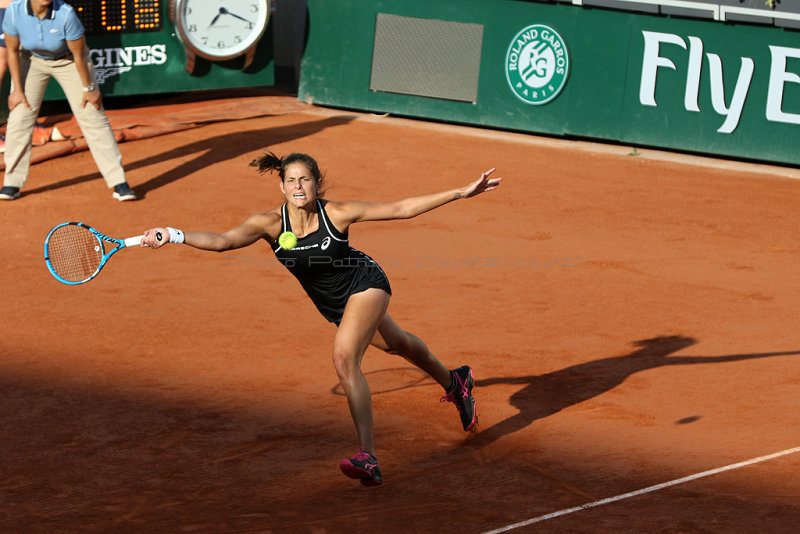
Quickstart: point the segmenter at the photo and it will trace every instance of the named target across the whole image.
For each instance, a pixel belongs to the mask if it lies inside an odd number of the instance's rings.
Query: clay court
[[[0,531],[7,533],[174,532],[323,533],[369,532],[706,533],[796,532],[800,505],[800,409],[800,307],[799,172],[795,169],[732,162],[631,148],[543,138],[315,107],[281,96],[263,96],[259,116],[212,121],[120,143],[129,182],[143,198],[126,204],[113,201],[86,150],[36,163],[20,199],[0,205],[5,236],[0,258],[4,269],[0,430]],[[83,221],[114,237],[130,237],[156,225],[221,232],[282,202],[276,177],[259,175],[247,164],[264,149],[313,154],[327,173],[329,198],[385,201],[462,186],[492,166],[505,179],[500,189],[410,220],[356,225],[350,243],[380,261],[395,291],[388,311],[404,328],[422,337],[445,364],[473,366],[481,432],[464,434],[453,405],[439,403],[442,389],[399,358],[370,349],[363,363],[373,393],[377,449],[385,484],[369,489],[341,475],[337,462],[357,449],[354,429],[329,356],[335,327],[325,321],[265,244],[216,255],[184,247],[122,250],[90,284],[66,287],[50,276],[41,257],[44,237],[57,222]],[[168,107],[147,116],[169,117]]]

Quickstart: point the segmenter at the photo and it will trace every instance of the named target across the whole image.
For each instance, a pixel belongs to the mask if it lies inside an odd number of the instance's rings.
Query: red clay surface
[[[0,533],[185,532],[321,533],[384,532],[479,533],[702,472],[800,446],[800,313],[799,181],[783,168],[744,165],[704,166],[701,158],[667,158],[565,141],[560,142],[297,105],[297,111],[204,126],[120,144],[131,183],[145,198],[125,205],[112,200],[87,151],[35,164],[21,199],[2,204],[3,329],[0,339]],[[363,362],[374,396],[377,451],[384,473],[384,486],[368,489],[340,474],[337,461],[356,452],[355,433],[328,354],[334,331],[264,245],[218,255],[178,246],[118,252],[97,279],[83,286],[66,287],[49,276],[42,258],[42,242],[49,228],[66,220],[81,220],[113,236],[128,237],[156,225],[221,232],[282,201],[275,176],[259,177],[247,164],[264,148],[312,153],[328,173],[328,198],[383,201],[464,185],[492,166],[505,180],[500,190],[410,220],[357,225],[350,242],[382,263],[395,290],[389,311],[403,327],[421,336],[445,364],[474,366],[481,432],[464,434],[452,404],[440,404],[441,389],[401,359],[370,349]],[[795,533],[800,510],[800,454],[789,455],[539,522],[513,532]]]

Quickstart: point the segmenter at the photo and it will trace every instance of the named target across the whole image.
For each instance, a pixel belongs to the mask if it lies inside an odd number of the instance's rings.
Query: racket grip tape
[[[123,240],[124,246],[127,247],[137,246],[140,245],[144,237],[143,235],[139,235],[141,236],[130,237]]]

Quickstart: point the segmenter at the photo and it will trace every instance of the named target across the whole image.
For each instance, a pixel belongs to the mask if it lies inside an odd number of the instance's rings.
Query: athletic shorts
[[[319,295],[314,295],[308,293],[320,313],[330,322],[334,323],[339,326],[349,297],[353,295],[367,290],[373,288],[381,289],[391,296],[392,293],[389,281],[384,272],[376,264],[371,267],[360,268],[358,275],[351,285],[347,289],[345,294],[340,294],[337,298],[327,294],[324,298]]]

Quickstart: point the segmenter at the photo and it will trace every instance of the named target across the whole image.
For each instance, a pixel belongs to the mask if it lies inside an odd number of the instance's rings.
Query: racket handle
[[[144,238],[143,234],[139,236],[127,238],[123,240],[125,246],[128,247],[135,246],[139,246]]]

